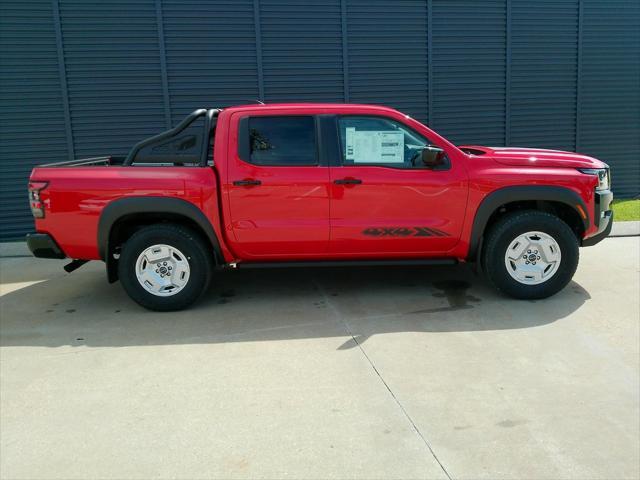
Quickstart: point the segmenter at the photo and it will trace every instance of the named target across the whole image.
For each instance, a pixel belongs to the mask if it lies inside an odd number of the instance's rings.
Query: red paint
[[[232,115],[231,120],[230,136],[224,169],[219,165],[228,215],[227,236],[238,258],[244,259],[303,257],[309,255],[327,254],[330,230],[329,217],[329,167],[281,167],[259,166],[248,163],[239,158],[237,144],[239,118],[249,113],[253,116],[264,114],[266,109],[254,107],[243,114]],[[236,180],[260,180],[261,186],[237,186],[232,183]],[[269,109],[265,112],[270,115],[291,113],[290,109]]]
[[[94,167],[34,168],[30,182],[49,182],[40,192],[40,201],[45,205],[45,217],[36,221],[36,231],[51,234],[70,258],[98,259],[97,226],[102,209],[110,202],[128,196],[169,196],[189,201],[202,210],[210,221],[220,241],[226,261],[307,259],[370,258],[452,256],[464,260],[467,256],[473,219],[480,203],[492,191],[506,186],[533,185],[561,186],[575,191],[587,205],[589,218],[593,219],[596,177],[579,173],[575,168],[601,168],[605,165],[596,159],[573,153],[534,149],[471,147],[484,153],[480,155],[468,155],[427,127],[395,110],[380,106],[324,104],[277,104],[233,107],[222,111],[218,119],[214,149],[215,167]],[[408,126],[431,139],[432,143],[444,149],[452,166],[446,171],[412,170],[359,166],[329,167],[267,167],[248,164],[237,156],[238,122],[243,115],[323,114],[375,115],[389,117]],[[439,236],[369,236],[362,233],[366,228],[383,228],[396,226],[430,228],[447,234]],[[358,185],[334,185],[333,180],[353,177],[363,181]],[[234,186],[233,180],[259,179],[260,186]],[[596,233],[592,220],[586,237]]]

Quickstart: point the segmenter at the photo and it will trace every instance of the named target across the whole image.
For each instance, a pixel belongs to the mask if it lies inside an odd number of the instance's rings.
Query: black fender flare
[[[467,260],[475,260],[479,250],[487,223],[492,214],[501,206],[516,201],[550,201],[562,203],[572,207],[582,220],[585,231],[589,228],[588,210],[582,198],[574,191],[565,187],[561,187],[537,185],[524,185],[522,186],[511,186],[498,189],[488,194],[482,201],[476,212],[473,223]],[[581,207],[586,216],[586,219],[576,207]]]
[[[209,240],[218,258],[222,258],[220,244],[212,225],[210,221],[197,206],[185,200],[177,198],[149,196],[145,197],[128,197],[119,199],[109,203],[103,210],[98,221],[97,241],[100,258],[108,263],[109,239],[113,225],[119,220],[126,216],[138,214],[173,214],[183,216],[196,223]]]

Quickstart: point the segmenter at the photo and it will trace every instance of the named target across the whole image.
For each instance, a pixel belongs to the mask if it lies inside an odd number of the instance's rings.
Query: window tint
[[[249,124],[250,162],[257,165],[287,166],[317,165],[317,153],[314,117],[308,116],[290,116],[266,117],[250,117]]]
[[[354,116],[347,116],[339,118],[339,129],[341,140],[344,165],[376,165],[400,168],[422,168],[421,153],[423,147],[429,144],[428,140],[404,126],[394,120],[378,117]]]
[[[191,166],[199,166],[201,160],[203,136],[204,124],[204,117],[202,117],[178,134],[170,137],[161,139],[142,147],[135,156],[132,163],[134,165],[168,165]],[[211,141],[213,135],[206,140]]]

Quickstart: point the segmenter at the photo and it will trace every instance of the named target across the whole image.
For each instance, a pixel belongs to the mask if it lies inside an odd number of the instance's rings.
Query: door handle
[[[233,181],[233,185],[236,186],[256,186],[261,185],[261,181],[260,180],[250,179],[246,179],[242,180],[239,180]]]
[[[338,179],[334,181],[334,184],[341,185],[351,185],[362,184],[362,180],[361,179],[351,178],[346,178],[342,179]]]

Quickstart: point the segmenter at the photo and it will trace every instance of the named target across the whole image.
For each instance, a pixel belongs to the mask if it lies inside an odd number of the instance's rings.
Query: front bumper
[[[27,234],[26,237],[27,246],[34,256],[40,258],[62,259],[67,257],[62,250],[50,235],[41,233],[34,233],[32,234]]]
[[[611,209],[611,204],[613,200],[613,193],[609,190],[604,191],[596,191],[595,196],[594,219],[594,225],[598,227],[596,233],[582,241],[582,246],[592,246],[600,242],[610,234],[613,224],[613,212]]]

